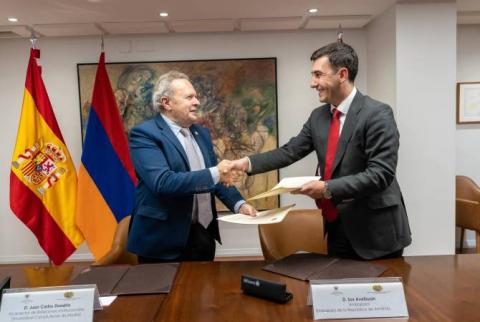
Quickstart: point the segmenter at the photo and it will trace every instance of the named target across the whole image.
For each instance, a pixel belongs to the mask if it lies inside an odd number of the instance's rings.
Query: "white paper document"
[[[118,296],[103,296],[99,298],[102,305],[104,307],[111,305],[113,302],[117,297]]]
[[[254,217],[246,215],[240,214],[236,214],[223,216],[218,218],[218,220],[226,222],[241,224],[272,224],[281,222],[288,213],[296,204],[292,204],[279,208],[277,208],[256,213],[258,214]]]
[[[291,192],[299,189],[306,183],[312,181],[316,181],[320,180],[321,176],[304,176],[300,177],[290,177],[284,178],[275,186],[270,190],[257,195],[246,200],[249,201],[264,198],[277,195],[288,192]]]

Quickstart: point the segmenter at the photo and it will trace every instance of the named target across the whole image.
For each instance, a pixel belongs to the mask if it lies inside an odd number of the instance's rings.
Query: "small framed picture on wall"
[[[456,115],[457,124],[480,124],[480,82],[461,82],[457,84],[457,117]]]

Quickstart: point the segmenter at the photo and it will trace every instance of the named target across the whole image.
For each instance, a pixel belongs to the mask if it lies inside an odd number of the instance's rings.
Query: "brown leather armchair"
[[[456,176],[456,226],[461,228],[460,247],[460,253],[462,252],[463,248],[464,233],[465,229],[475,230],[476,234],[476,252],[480,254],[480,187],[471,179],[465,176]]]
[[[136,255],[127,251],[126,247],[127,243],[128,233],[131,216],[127,216],[121,220],[117,227],[112,244],[112,246],[108,253],[106,254],[92,265],[96,266],[118,264],[130,264],[134,265],[138,264],[138,260]]]
[[[262,225],[258,226],[260,241],[263,255],[266,260],[277,260],[302,250],[303,251],[322,254],[327,254],[327,246],[324,234],[323,218],[321,214],[321,210],[313,209],[305,209],[301,210],[291,210],[281,223]]]

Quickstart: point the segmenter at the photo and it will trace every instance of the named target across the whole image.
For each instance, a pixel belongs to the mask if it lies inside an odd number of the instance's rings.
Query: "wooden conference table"
[[[94,313],[94,321],[124,322],[147,321],[189,321],[221,322],[236,321],[256,322],[269,321],[313,321],[312,307],[306,306],[308,283],[261,270],[265,263],[261,261],[223,261],[219,262],[188,262],[182,263],[176,277],[171,293],[166,295],[119,296],[109,307]],[[407,302],[410,317],[407,321],[480,321],[480,254],[466,254],[465,255],[413,257],[376,261],[390,268],[382,276],[403,276]],[[243,273],[287,284],[287,290],[295,296],[286,304],[278,304],[244,295],[240,288],[240,277]],[[32,277],[33,272],[25,269],[25,265],[0,265],[0,275],[12,276],[12,287],[26,287],[39,282]],[[76,263],[65,266],[66,277],[40,281],[54,285],[64,284],[89,265]],[[43,269],[36,269],[38,273]]]

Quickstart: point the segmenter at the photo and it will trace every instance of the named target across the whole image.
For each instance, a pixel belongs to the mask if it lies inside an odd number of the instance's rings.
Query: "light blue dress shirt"
[[[186,147],[185,139],[184,135],[179,131],[183,128],[166,116],[162,114],[161,115],[180,143],[186,152],[185,146]],[[197,153],[200,158],[201,164],[204,169],[205,167],[205,163],[204,158],[199,146],[195,140],[195,135],[194,137],[188,128],[187,129],[193,139],[193,143]],[[210,167],[209,170],[211,174],[213,182],[216,184],[220,181],[220,174],[217,166],[213,167]],[[235,213],[239,213],[239,208],[247,201],[243,200],[239,200],[235,205],[234,208]]]

